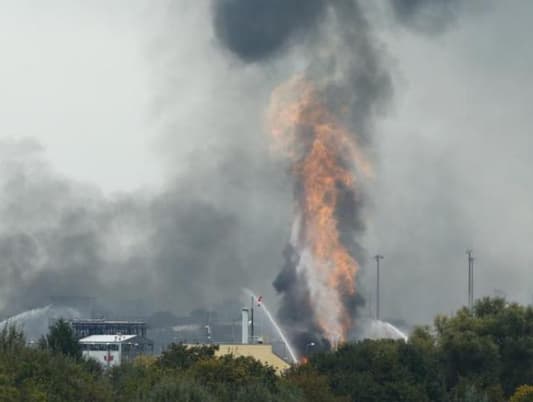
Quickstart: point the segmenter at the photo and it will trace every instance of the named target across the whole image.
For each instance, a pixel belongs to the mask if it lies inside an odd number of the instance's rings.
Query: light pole
[[[384,259],[384,256],[378,254],[374,257],[376,261],[377,274],[376,277],[377,281],[376,286],[376,319],[380,321],[380,260]]]
[[[474,299],[474,261],[473,252],[470,248],[466,253],[468,257],[468,307],[471,311],[473,309]]]
[[[207,324],[203,327],[206,329],[207,343],[212,343],[211,338],[211,328],[209,324]]]

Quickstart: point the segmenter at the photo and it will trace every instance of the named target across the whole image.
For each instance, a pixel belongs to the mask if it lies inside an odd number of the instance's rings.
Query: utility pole
[[[376,279],[377,277],[376,292],[376,319],[380,321],[380,260],[384,259],[385,258],[381,255],[378,254],[374,257],[376,261],[377,274]]]
[[[468,307],[471,311],[473,309],[474,301],[474,262],[473,251],[470,249],[466,251],[466,252],[468,259]]]
[[[254,344],[254,306],[255,300],[254,296],[251,296],[251,323],[250,327],[251,337],[251,343]]]

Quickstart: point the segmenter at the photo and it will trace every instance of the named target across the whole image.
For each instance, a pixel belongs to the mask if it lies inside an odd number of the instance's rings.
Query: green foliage
[[[153,366],[147,366],[139,364],[134,364],[128,363],[120,366],[111,368],[109,372],[109,378],[115,401],[124,401],[147,400],[150,391],[158,382],[163,381],[164,373],[160,368]]]
[[[287,381],[300,389],[304,400],[309,401],[336,402],[341,401],[338,397],[334,395],[329,385],[327,376],[320,374],[315,368],[308,364],[298,366],[294,367],[285,374]]]
[[[343,345],[336,353],[322,353],[314,355],[309,364],[322,375],[327,376],[329,384],[334,394],[338,396],[347,396],[351,399],[363,402],[370,401],[394,402],[409,401],[436,401],[441,400],[442,387],[435,372],[436,379],[432,375],[435,371],[433,359],[426,358],[423,350],[419,350],[416,345],[407,344],[403,341],[384,340],[376,341],[366,340],[361,342]]]
[[[18,389],[14,385],[12,379],[9,375],[1,373],[0,376],[0,401],[11,402],[11,401],[16,402],[20,400],[20,393]]]
[[[218,350],[218,346],[210,345],[196,345],[193,347],[189,347],[183,344],[172,343],[162,354],[159,359],[159,365],[164,368],[171,369],[188,369],[200,361],[212,359],[215,353]]]
[[[21,350],[25,347],[25,338],[23,332],[19,330],[16,326],[11,326],[5,325],[0,332],[0,354],[6,354],[15,353]]]
[[[302,392],[295,387],[292,387],[287,384],[280,384],[277,390],[274,391],[265,385],[260,383],[252,383],[238,388],[229,400],[236,402],[247,402],[251,401],[258,402],[298,402],[303,401]]]
[[[166,379],[156,384],[149,392],[146,399],[142,400],[153,402],[214,402],[217,400],[202,386],[193,382],[179,378],[166,378]]]
[[[223,383],[230,387],[238,387],[253,383],[261,383],[271,390],[275,388],[277,377],[273,368],[264,365],[258,361],[250,357],[234,357],[230,355],[225,355],[219,358],[199,361],[191,370],[192,376],[200,380],[204,384],[212,387],[219,383]]]
[[[533,309],[515,304],[509,304],[499,298],[493,299],[485,298],[476,302],[473,313],[464,308],[453,317],[439,317],[435,320],[436,340],[440,346],[440,354],[449,388],[453,388],[462,378],[468,378],[482,387],[499,384],[506,396],[510,395],[519,385],[528,383],[533,377]]]
[[[109,401],[110,393],[106,386],[105,379],[86,370],[81,364],[70,358],[61,354],[53,354],[45,350],[23,347],[0,355],[0,389],[1,400],[8,400],[12,398],[19,400],[56,402],[63,401]]]
[[[248,357],[235,357],[227,355],[219,358],[214,356],[216,347],[186,347],[185,345],[173,344],[154,363],[144,360],[112,368],[108,374],[115,401],[190,401],[238,401],[253,394],[256,401],[301,401],[299,390],[284,381],[276,375],[274,369]]]
[[[487,393],[483,392],[478,389],[473,385],[469,385],[464,391],[464,394],[462,398],[461,397],[461,402],[489,402],[488,398]]]
[[[533,308],[507,303],[502,299],[485,298],[477,301],[472,312],[464,307],[453,316],[437,316],[433,328],[425,327],[416,328],[407,342],[386,340],[366,341],[345,345],[334,353],[322,353],[312,356],[309,366],[317,373],[310,374],[309,369],[302,367],[292,370],[289,374],[291,380],[299,384],[307,398],[312,394],[324,378],[334,395],[360,401],[477,401],[498,402],[506,400],[520,384],[527,384],[533,377]],[[305,379],[309,374],[319,376],[314,380]]]
[[[131,363],[105,370],[95,360],[84,360],[68,324],[61,320],[51,327],[49,335],[42,339],[40,348],[26,347],[23,332],[13,327],[0,329],[0,401],[87,401],[146,402],[150,401],[265,402],[317,401],[322,402],[403,402],[522,402],[533,401],[533,386],[527,385],[533,377],[533,308],[510,304],[501,299],[482,299],[477,302],[473,310],[462,309],[452,316],[438,316],[431,327],[415,328],[408,341],[370,340],[345,344],[335,351],[314,354],[308,364],[296,366],[280,377],[274,369],[249,357],[215,356],[216,347],[173,344],[159,357],[143,357]]]
[[[39,345],[42,349],[46,349],[53,353],[60,353],[80,361],[82,354],[81,347],[69,323],[62,319],[59,319],[54,325],[50,327],[49,334],[39,340]]]
[[[533,386],[531,385],[523,385],[519,387],[518,387],[516,391],[509,400],[509,402],[533,402]]]
[[[272,367],[266,366],[251,357],[234,357],[230,355],[227,355],[217,358],[199,360],[191,369],[188,374],[197,381],[224,401],[235,401],[245,390],[250,391],[260,389],[265,398],[275,398],[278,391],[278,386],[279,378]]]

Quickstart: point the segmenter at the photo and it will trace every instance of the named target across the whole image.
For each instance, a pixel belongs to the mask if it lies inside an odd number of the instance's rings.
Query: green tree
[[[218,384],[223,384],[231,388],[235,388],[256,383],[260,383],[272,390],[276,389],[278,378],[273,368],[265,365],[258,361],[250,357],[234,357],[230,355],[225,355],[219,358],[204,359],[197,362],[191,369],[190,374],[201,383],[215,389]]]
[[[233,396],[231,396],[231,402],[247,402],[251,401],[258,402],[300,402],[304,401],[302,393],[298,388],[285,383],[280,383],[276,390],[269,389],[267,386],[261,383],[252,383],[238,388]],[[314,399],[318,401],[320,399]]]
[[[480,391],[473,385],[469,385],[464,391],[464,394],[462,398],[461,397],[461,402],[489,402],[488,398],[487,393]]]
[[[3,354],[16,353],[26,347],[26,341],[23,332],[15,326],[5,325],[0,332],[0,353]]]
[[[326,376],[334,394],[338,396],[346,396],[353,400],[364,402],[395,402],[438,401],[440,398],[433,398],[426,388],[428,381],[422,381],[418,373],[432,373],[426,367],[417,364],[424,364],[424,360],[416,356],[416,349],[406,345],[404,341],[382,340],[367,340],[360,342],[347,344],[341,347],[334,353],[319,353],[312,356],[309,364],[321,374]]]
[[[315,368],[308,364],[304,364],[291,368],[285,375],[285,377],[289,383],[293,384],[301,390],[303,398],[306,401],[337,402],[341,400],[333,394],[328,382],[328,377],[325,375],[319,374]]]
[[[60,353],[78,360],[80,360],[82,356],[81,346],[78,341],[70,324],[66,321],[60,318],[55,324],[50,327],[49,332],[46,336],[41,338],[39,342],[40,347],[54,353]]]
[[[156,402],[214,402],[218,400],[212,395],[202,386],[192,381],[177,377],[172,378],[167,378],[157,384],[151,389],[146,398],[145,401]]]
[[[0,401],[7,402],[19,402],[21,399],[19,391],[14,387],[5,385],[0,385]]]
[[[114,401],[125,402],[147,400],[149,394],[153,387],[165,378],[164,371],[159,367],[154,365],[148,366],[142,364],[126,363],[119,366],[112,367],[108,374],[111,385],[113,391]]]
[[[20,401],[20,393],[14,385],[13,380],[10,376],[2,372],[5,370],[0,370],[0,401],[11,402],[15,402]]]
[[[509,402],[533,402],[533,386],[529,385],[522,385],[516,389],[516,391],[509,400]]]
[[[200,361],[212,359],[219,347],[215,345],[201,345],[189,346],[182,344],[172,343],[162,354],[159,359],[158,363],[162,368],[171,369],[187,369],[191,367],[196,363]]]
[[[465,379],[483,389],[490,389],[489,400],[497,400],[499,393],[509,397],[519,385],[527,383],[533,378],[533,308],[507,302],[500,298],[484,298],[477,301],[472,312],[465,308],[452,317],[439,317],[435,318],[436,341],[439,345],[439,352],[446,378],[448,389],[454,389],[460,381]]]

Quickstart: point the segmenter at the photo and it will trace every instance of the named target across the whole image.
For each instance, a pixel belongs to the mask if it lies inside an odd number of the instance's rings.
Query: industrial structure
[[[125,362],[129,362],[141,355],[149,355],[153,354],[153,342],[143,336],[137,335],[90,335],[79,340],[82,349],[82,353],[84,357],[93,359],[97,361],[105,367],[115,366]]]
[[[109,367],[133,360],[140,355],[151,355],[154,351],[154,343],[146,337],[147,326],[145,322],[139,321],[128,321],[93,319],[86,319],[84,320],[71,320],[70,324],[81,346],[84,357],[94,359],[105,367]]]
[[[253,316],[254,305],[256,301],[252,298],[251,308],[242,308],[241,313],[241,343],[225,343],[215,344],[218,348],[214,355],[218,357],[228,355],[236,357],[251,357],[275,369],[278,374],[280,374],[291,367],[287,360],[274,353],[272,344],[264,344],[262,337],[256,337],[254,334],[254,314]],[[198,347],[200,344],[188,344],[187,346],[191,348]]]
[[[93,335],[137,335],[146,338],[147,324],[142,321],[124,321],[95,319],[88,319],[86,320],[71,320],[70,323],[75,334],[78,339],[84,338]]]
[[[218,348],[215,353],[215,356],[220,357],[226,355],[230,355],[234,357],[251,357],[258,361],[275,369],[278,374],[280,374],[290,368],[290,364],[273,352],[272,345],[270,344],[217,344]],[[190,344],[186,346],[192,348],[200,346]]]

